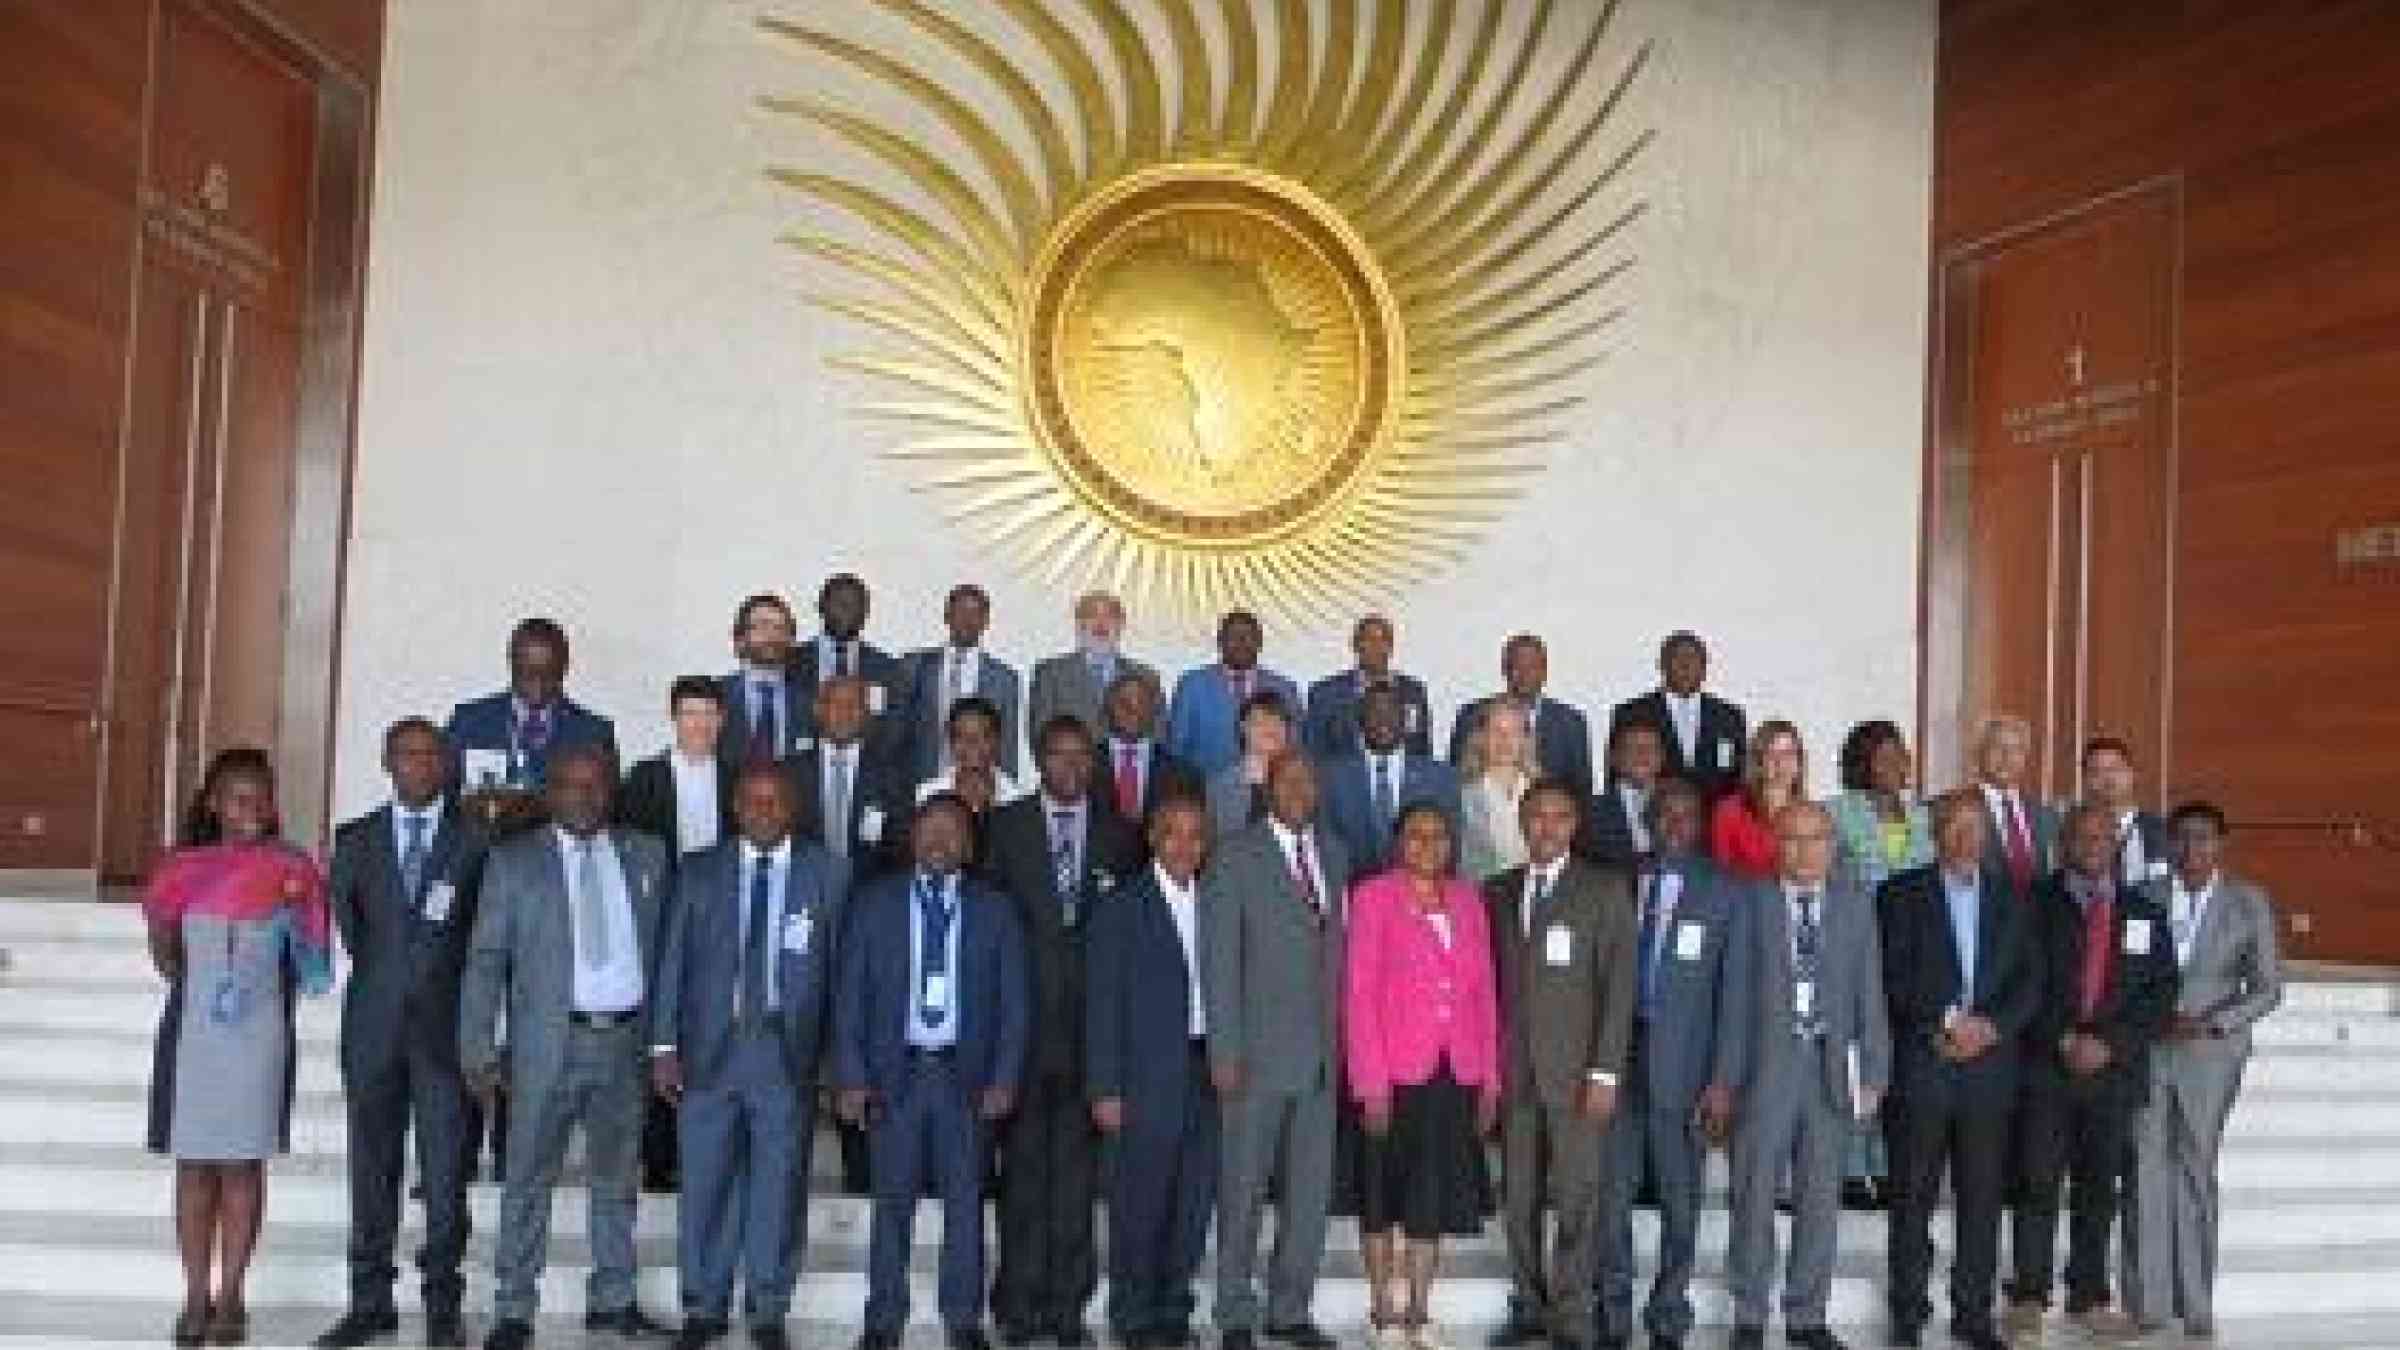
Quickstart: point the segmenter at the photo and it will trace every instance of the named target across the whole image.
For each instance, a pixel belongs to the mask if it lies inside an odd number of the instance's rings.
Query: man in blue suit
[[[1366,688],[1386,682],[1397,686],[1402,696],[1404,744],[1411,755],[1431,756],[1431,714],[1424,684],[1414,676],[1394,671],[1391,664],[1396,641],[1393,621],[1381,614],[1368,614],[1356,623],[1351,641],[1357,664],[1350,670],[1326,677],[1309,686],[1302,741],[1310,752],[1325,761],[1356,750],[1359,744],[1357,706]]]
[[[1178,678],[1169,704],[1167,750],[1205,780],[1241,757],[1240,714],[1245,702],[1258,693],[1275,694],[1296,722],[1303,710],[1298,690],[1289,678],[1259,665],[1264,630],[1258,618],[1250,612],[1237,610],[1225,613],[1217,628],[1218,663],[1189,670]]]
[[[982,587],[968,582],[951,588],[943,610],[948,642],[910,653],[904,660],[902,716],[911,782],[929,781],[948,767],[948,716],[953,703],[974,695],[990,702],[1000,713],[998,761],[1011,777],[1018,775],[1020,762],[1020,679],[1017,670],[982,648],[990,619],[990,599]]]
[[[613,771],[618,759],[611,720],[586,709],[565,696],[563,688],[569,665],[569,642],[563,628],[551,619],[535,616],[517,623],[508,640],[509,689],[455,705],[444,732],[453,757],[450,780],[456,790],[472,797],[497,792],[529,801],[544,788],[549,755],[564,747],[588,744],[603,747]]]
[[[734,793],[739,836],[687,859],[679,870],[651,1007],[652,1084],[658,1096],[678,1105],[683,1196],[679,1214],[678,1257],[686,1321],[676,1345],[696,1350],[726,1335],[737,1257],[745,1286],[744,1313],[753,1343],[763,1350],[786,1350],[785,1321],[796,1277],[796,1250],[805,1231],[806,1181],[814,1102],[847,881],[844,867],[817,844],[795,837],[796,787],[779,766],[762,762],[743,769]]]
[[[778,594],[762,593],[746,597],[737,610],[731,635],[739,667],[720,679],[724,717],[717,748],[718,759],[729,765],[781,760],[799,748],[810,731],[811,691],[798,679],[793,660],[797,624],[788,603]]]
[[[1481,698],[1461,708],[1454,720],[1447,758],[1454,767],[1461,762],[1468,734],[1474,730],[1487,707],[1509,695],[1533,710],[1531,727],[1541,776],[1564,779],[1588,797],[1594,782],[1588,723],[1582,711],[1544,694],[1548,673],[1546,644],[1536,635],[1521,632],[1508,638],[1501,651],[1505,693]]]
[[[1090,934],[1090,975],[1084,1011],[1086,1036],[1085,1082],[1094,1122],[1117,1146],[1110,1191],[1110,1328],[1127,1350],[1178,1350],[1192,1342],[1193,1286],[1214,1206],[1219,1152],[1219,1109],[1209,1070],[1199,951],[1198,877],[1208,850],[1210,827],[1203,804],[1188,795],[1162,799],[1149,821],[1153,863],[1093,918]]]
[[[793,750],[808,750],[821,733],[812,718],[820,685],[840,677],[855,677],[863,682],[869,719],[866,746],[871,756],[903,770],[905,745],[903,669],[899,660],[862,636],[872,600],[865,581],[853,573],[839,573],[828,578],[820,589],[817,605],[822,630],[792,652],[792,684],[803,697],[797,706],[809,717]]]
[[[1405,707],[1402,694],[1394,684],[1371,685],[1357,706],[1360,747],[1326,762],[1323,772],[1328,823],[1345,845],[1358,876],[1382,869],[1391,848],[1394,824],[1402,808],[1417,801],[1432,801],[1448,820],[1454,839],[1460,831],[1461,801],[1456,772],[1448,766],[1404,747]]]
[[[1031,994],[1022,931],[1008,899],[962,872],[972,844],[972,812],[954,793],[937,793],[919,805],[909,833],[913,866],[860,888],[841,954],[836,1006],[833,1079],[842,1116],[869,1124],[873,1197],[869,1280],[859,1350],[897,1350],[907,1320],[909,1264],[914,1216],[922,1185],[930,1172],[944,1210],[937,1299],[951,1350],[990,1350],[981,1322],[984,1276],[982,1194],[992,1128],[1012,1110],[1028,1050]]]

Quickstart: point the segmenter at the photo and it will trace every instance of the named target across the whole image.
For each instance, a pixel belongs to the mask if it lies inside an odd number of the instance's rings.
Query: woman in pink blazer
[[[1494,968],[1484,904],[1474,885],[1451,875],[1453,840],[1445,817],[1433,803],[1420,801],[1402,810],[1397,826],[1397,865],[1354,888],[1347,922],[1344,1032],[1348,1086],[1361,1108],[1366,1137],[1361,1167],[1361,1230],[1372,1300],[1370,1343],[1379,1350],[1442,1350],[1443,1341],[1428,1317],[1428,1295],[1443,1234],[1473,1235],[1482,1227],[1485,1187],[1481,1141],[1494,1125],[1500,1085]]]

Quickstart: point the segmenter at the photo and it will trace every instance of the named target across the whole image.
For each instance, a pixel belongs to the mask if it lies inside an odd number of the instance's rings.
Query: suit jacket
[[[638,762],[629,771],[611,806],[615,824],[644,832],[671,846],[666,855],[669,872],[673,872],[683,854],[692,851],[680,837],[676,782],[667,751]],[[733,794],[738,760],[729,760],[721,754],[716,758],[718,841],[730,837],[734,829]]]
[[[444,730],[450,754],[450,781],[453,794],[478,787],[464,776],[468,750],[509,753],[512,747],[515,716],[512,693],[504,691],[455,705]],[[605,747],[613,774],[619,761],[612,723],[607,717],[594,713],[562,695],[557,702],[550,739],[542,750],[523,752],[524,785],[537,789],[544,783],[549,753],[570,746],[592,744]]]
[[[1176,682],[1169,709],[1166,742],[1171,753],[1203,774],[1211,774],[1240,758],[1239,703],[1235,696],[1229,677],[1221,665],[1213,664],[1186,671]],[[1274,693],[1282,700],[1296,725],[1304,714],[1299,691],[1289,678],[1262,666],[1252,669],[1253,693]]]
[[[744,973],[743,913],[749,898],[741,892],[741,842],[730,836],[713,848],[691,855],[680,870],[666,917],[662,953],[649,1007],[651,1045],[673,1048],[682,1056],[689,1086],[706,1089],[719,1085],[737,1039],[733,1003]],[[847,868],[814,842],[794,837],[781,910],[771,916],[776,1008],[773,1025],[783,1045],[787,1073],[804,1089],[815,1082],[826,1043],[847,885]]]
[[[1393,824],[1376,818],[1371,771],[1364,751],[1354,751],[1322,764],[1323,805],[1321,813],[1329,827],[1340,836],[1357,875],[1369,875],[1387,865],[1394,847]],[[1448,822],[1454,843],[1463,837],[1461,792],[1456,772],[1446,764],[1414,754],[1404,754],[1400,782],[1394,786],[1395,811],[1422,800],[1436,804]]]
[[[2016,898],[2004,877],[1979,868],[1975,967],[1971,987],[1965,980],[1940,868],[1937,864],[1897,872],[1882,885],[1877,900],[1884,982],[1896,1052],[1895,1093],[1941,1099],[1955,1093],[1996,1104],[2014,1098],[2020,1040],[2032,1025],[2045,997],[2044,968],[2033,908]],[[1945,1014],[1953,1009],[1980,1014],[1994,1023],[2000,1041],[1978,1058],[1956,1065],[1940,1057],[1937,1046]]]
[[[1085,1090],[1090,1099],[1118,1098],[1126,1102],[1128,1131],[1172,1134],[1181,1130],[1189,1087],[1190,999],[1200,985],[1199,940],[1205,921],[1195,900],[1194,947],[1189,959],[1154,868],[1144,867],[1093,915],[1089,929],[1090,979],[1082,1012],[1086,1043]]]
[[[896,771],[905,772],[907,737],[905,670],[899,660],[861,637],[857,644],[856,674],[867,683],[869,721],[865,742],[874,758],[889,762]],[[811,748],[821,733],[815,722],[814,702],[817,688],[829,671],[819,671],[820,649],[816,637],[805,639],[793,650],[791,662],[791,688],[800,695],[801,735],[794,745],[795,752]]]
[[[1725,903],[1738,917],[1723,973],[1729,992],[1720,1005],[1718,1080],[1735,1088],[1739,1110],[1751,1109],[1759,1093],[1776,1090],[1785,1081],[1813,1082],[1835,1112],[1855,1116],[1857,1105],[1848,1090],[1850,1049],[1856,1047],[1861,1087],[1872,1092],[1892,1082],[1893,1050],[1875,908],[1870,897],[1834,879],[1825,885],[1820,910],[1820,974],[1815,998],[1825,1034],[1811,1047],[1794,1036],[1794,973],[1790,911],[1779,880],[1734,878],[1728,874]]]
[[[338,827],[329,869],[329,898],[334,922],[349,960],[340,1036],[340,1062],[345,1081],[364,1081],[400,1068],[411,1045],[427,1050],[439,1063],[456,1065],[460,984],[476,919],[476,905],[486,843],[464,813],[445,803],[427,846],[421,886],[413,895],[404,889],[391,805],[386,805]],[[449,887],[445,913],[432,913],[426,901],[439,885]]]
[[[750,677],[746,672],[738,671],[720,677],[719,684],[724,703],[725,722],[718,741],[718,759],[730,765],[740,765],[748,759],[753,713],[751,706]],[[813,734],[813,687],[803,687],[794,670],[786,669],[781,677],[783,714],[774,757],[780,759],[796,752]]]
[[[2024,815],[2033,850],[2032,880],[2037,881],[2059,867],[2060,818],[2056,810],[2023,788],[2018,788],[2018,804]],[[2026,891],[2017,893],[2011,880],[2003,821],[1992,808],[1989,796],[1979,786],[1976,791],[1983,804],[1986,829],[1984,850],[1980,866],[1985,874],[1999,878],[2019,900],[2030,900],[2030,882]]]
[[[2035,916],[2040,930],[2046,995],[2026,1039],[2027,1057],[2047,1075],[2067,1074],[2059,1043],[2070,1030],[2096,1036],[2109,1046],[2109,1063],[2098,1075],[2101,1090],[2131,1106],[2141,1104],[2148,1096],[2150,1050],[2175,1006],[2179,977],[2167,914],[2136,886],[2115,885],[2112,918],[2114,948],[2104,993],[2088,1018],[2078,1007],[2088,932],[2085,913],[2060,871],[2037,884]]]
[[[488,854],[461,997],[459,1048],[461,1070],[471,1076],[498,1063],[502,1050],[496,1038],[504,1008],[508,1034],[506,1079],[519,1100],[536,1100],[550,1087],[566,1058],[575,959],[566,875],[553,828],[543,826],[494,845]],[[601,835],[616,851],[631,904],[646,990],[655,984],[655,965],[666,905],[664,846],[649,834],[610,829]]]
[[[909,788],[892,766],[877,759],[861,745],[845,822],[829,823],[824,818],[823,768],[824,752],[821,741],[788,759],[784,766],[796,785],[798,806],[797,832],[830,848],[829,838],[847,838],[845,853],[855,882],[898,865],[906,856],[905,824],[910,813]]]
[[[1635,821],[1628,815],[1625,803],[1615,784],[1602,784],[1585,799],[1585,810],[1575,840],[1575,850],[1578,855],[1607,866],[1630,870],[1639,860],[1634,829]]]
[[[1661,862],[1684,877],[1680,894],[1655,939],[1656,961],[1650,1031],[1641,1068],[1652,1109],[1688,1115],[1702,1090],[1713,1082],[1727,1082],[1722,1027],[1734,988],[1724,974],[1741,931],[1741,916],[1732,909],[1730,878],[1709,859],[1697,854]],[[1639,933],[1639,879],[1635,884],[1635,933]]]
[[[1146,763],[1146,771],[1139,771],[1139,815],[1126,822],[1136,828],[1137,836],[1162,795],[1177,794],[1205,799],[1205,784],[1188,766],[1168,753],[1156,739],[1143,742],[1139,753]],[[1118,808],[1118,765],[1114,741],[1104,738],[1097,743],[1093,793],[1110,812],[1123,818]]]
[[[1038,791],[998,808],[993,814],[985,856],[987,877],[1013,902],[1028,951],[1034,992],[1029,1070],[1054,1077],[1079,1074],[1084,1062],[1084,1003],[1088,933],[1093,917],[1120,902],[1115,892],[1141,865],[1141,847],[1132,828],[1088,798],[1078,894],[1061,897],[1049,847],[1049,799]]]
[[[2134,886],[2171,880],[2172,844],[2164,817],[2155,812],[2137,809],[2128,825],[2120,829],[2118,846],[2112,857],[2122,869],[2125,834],[2131,833],[2139,837],[2145,865],[2140,876],[2119,876],[2124,884]]]
[[[1571,782],[1579,793],[1590,794],[1594,780],[1588,723],[1583,713],[1568,704],[1545,696],[1539,701],[1534,726],[1536,760],[1542,774]],[[1461,765],[1467,737],[1486,710],[1499,696],[1489,696],[1462,707],[1454,719],[1447,758],[1453,766]]]
[[[1742,707],[1702,691],[1699,710],[1697,761],[1681,743],[1663,690],[1657,689],[1619,703],[1612,710],[1609,730],[1611,741],[1625,722],[1639,719],[1661,728],[1666,761],[1665,774],[1685,778],[1711,800],[1740,786],[1748,741],[1747,719]]]
[[[904,702],[901,720],[907,740],[906,767],[916,781],[932,777],[940,770],[940,757],[946,741],[948,706],[942,696],[949,650],[947,645],[913,651],[904,660],[901,680]],[[994,703],[1002,712],[998,761],[1012,776],[1019,771],[1024,730],[1020,724],[1020,678],[1015,668],[984,651],[979,654],[976,695]]]
[[[870,1088],[890,1101],[908,1086],[906,1027],[918,1011],[911,948],[914,917],[913,874],[895,872],[866,883],[854,894],[840,956],[834,1022],[833,1083],[838,1089]],[[1021,1085],[1026,1064],[1031,1020],[1031,995],[1023,937],[1012,905],[994,889],[970,876],[960,877],[958,898],[957,1073],[970,1092]]]
[[[2275,911],[2265,889],[2220,871],[2210,903],[2202,914],[2189,961],[2182,962],[2175,1008],[2221,1034],[2174,1043],[2178,1058],[2238,1066],[2251,1053],[2251,1026],[2281,1004],[2284,986]],[[2146,890],[2153,903],[2171,918],[2171,883],[2155,883]]]
[[[1269,822],[1263,821],[1221,839],[1201,879],[1202,976],[1211,1062],[1218,1067],[1241,1064],[1247,1071],[1246,1090],[1284,1094],[1340,1085],[1340,1006],[1345,972],[1343,946],[1344,899],[1352,873],[1338,837],[1320,823],[1312,830],[1323,875],[1321,908],[1308,906]]]
[[[1079,650],[1044,658],[1035,665],[1028,693],[1026,723],[1032,733],[1060,713],[1080,718],[1097,739],[1105,735],[1107,724],[1104,706],[1106,691]],[[1157,672],[1149,664],[1122,654],[1114,660],[1117,674],[1134,674],[1146,680],[1152,687],[1154,716],[1149,732],[1154,739],[1164,732],[1167,697]]]
[[[1301,730],[1303,746],[1319,759],[1331,759],[1358,749],[1363,742],[1357,714],[1364,676],[1355,668],[1316,680],[1307,691],[1306,710]],[[1425,685],[1414,676],[1395,672],[1388,677],[1400,693],[1403,706],[1403,748],[1412,755],[1432,756],[1432,719]]]
[[[1265,809],[1263,785],[1252,785],[1245,780],[1242,765],[1238,762],[1208,777],[1205,788],[1205,801],[1215,837],[1220,841],[1263,820]],[[1258,799],[1258,810],[1253,811],[1254,794]]]
[[[1548,895],[1528,920],[1525,910],[1527,867],[1514,868],[1487,881],[1482,889],[1492,917],[1491,940],[1497,971],[1504,1090],[1508,1100],[1565,1108],[1592,1071],[1623,1075],[1637,989],[1635,921],[1631,890],[1623,873],[1599,868],[1570,856]],[[1557,932],[1566,933],[1565,960],[1553,961]]]

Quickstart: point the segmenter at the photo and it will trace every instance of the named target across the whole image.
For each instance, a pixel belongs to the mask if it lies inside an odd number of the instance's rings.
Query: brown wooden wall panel
[[[2301,954],[2400,962],[2400,575],[2400,563],[2337,564],[2341,533],[2400,522],[2400,6],[2377,0],[2300,4],[2189,0],[1949,0],[1944,7],[1938,87],[1935,248],[1944,253],[2161,175],[2181,185],[2184,238],[2178,306],[2178,456],[2172,506],[2174,593],[2167,797],[2204,793],[2221,799],[2245,830],[2234,857],[2274,887]]]

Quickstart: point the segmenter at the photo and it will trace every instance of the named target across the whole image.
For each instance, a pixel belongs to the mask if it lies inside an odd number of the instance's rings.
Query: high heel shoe
[[[180,1347],[194,1347],[207,1345],[207,1332],[213,1311],[204,1304],[197,1311],[188,1309],[179,1313],[172,1325],[170,1339],[172,1345]]]
[[[206,1328],[207,1344],[215,1346],[240,1346],[247,1342],[248,1324],[246,1309],[220,1307],[212,1311]]]

